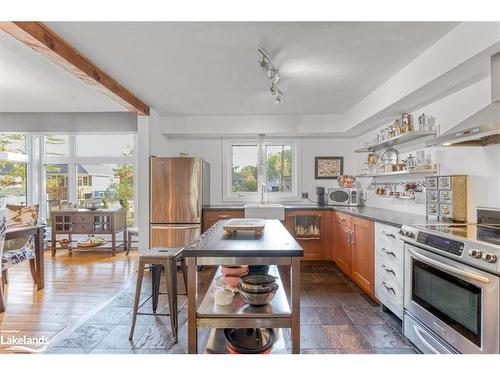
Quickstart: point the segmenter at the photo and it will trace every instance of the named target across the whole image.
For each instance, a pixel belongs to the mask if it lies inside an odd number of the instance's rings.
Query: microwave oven
[[[361,196],[362,190],[359,188],[332,188],[328,190],[328,205],[349,206],[357,206],[361,205]]]

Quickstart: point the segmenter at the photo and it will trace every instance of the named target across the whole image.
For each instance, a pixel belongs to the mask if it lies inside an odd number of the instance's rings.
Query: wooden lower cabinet
[[[353,217],[352,224],[351,257],[351,268],[350,277],[359,287],[372,297],[374,297],[374,225],[373,221]]]
[[[286,211],[285,220],[285,226],[292,235],[304,250],[304,256],[301,260],[321,260],[332,259],[327,250],[329,242],[328,236],[330,231],[329,211],[307,210]]]
[[[204,232],[218,221],[221,220],[225,220],[233,218],[244,218],[244,209],[229,210],[225,210],[221,209],[222,210],[203,210],[203,219],[202,232]]]
[[[338,268],[347,275],[350,275],[351,271],[351,259],[350,226],[343,225],[337,222],[333,226],[333,239],[332,243],[333,253],[333,259],[337,265]]]
[[[332,238],[333,258],[339,269],[343,272],[364,291],[372,298],[374,298],[374,225],[373,221],[367,220],[333,211],[333,234]]]

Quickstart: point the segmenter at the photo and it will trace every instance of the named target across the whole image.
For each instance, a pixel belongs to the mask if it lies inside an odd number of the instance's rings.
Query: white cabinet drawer
[[[375,258],[380,258],[383,262],[393,264],[397,267],[402,268],[403,262],[403,251],[401,245],[401,249],[398,245],[391,244],[386,241],[378,240],[380,241],[376,241],[375,250]]]
[[[403,267],[393,262],[389,262],[380,257],[376,257],[375,262],[375,273],[380,275],[385,278],[397,284],[401,289],[403,285]]]
[[[384,240],[394,244],[398,244],[402,241],[399,239],[399,235],[398,233],[400,228],[387,225],[379,223],[375,223],[375,235],[376,241],[379,240]]]
[[[379,273],[376,273],[375,282],[375,297],[383,304],[388,308],[397,316],[402,320],[403,314],[403,288],[395,282],[389,278],[383,276]]]

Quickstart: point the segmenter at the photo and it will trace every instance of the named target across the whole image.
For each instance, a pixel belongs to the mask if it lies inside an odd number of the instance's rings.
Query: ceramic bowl
[[[241,278],[240,284],[245,291],[250,292],[257,292],[268,291],[270,286],[274,284],[277,279],[276,277],[268,275],[249,275]]]
[[[239,275],[234,275],[228,274],[225,276],[223,276],[223,280],[226,284],[227,285],[233,288],[235,288],[240,284],[240,280],[241,276]],[[245,274],[241,275],[244,276]]]
[[[222,306],[231,304],[233,300],[234,293],[230,290],[225,288],[221,288],[221,289],[216,290],[213,295],[214,295],[214,301],[216,305],[218,305]]]
[[[228,274],[233,275],[240,275],[238,276],[246,275],[248,272],[248,266],[244,265],[240,266],[223,266],[221,267],[222,275],[225,276]]]

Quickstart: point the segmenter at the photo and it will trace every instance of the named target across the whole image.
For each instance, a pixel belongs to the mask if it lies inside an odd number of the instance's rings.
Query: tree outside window
[[[0,201],[1,205],[8,204],[12,204],[23,205],[27,204],[27,163],[23,162],[13,161],[0,158]],[[19,154],[26,154],[26,136],[22,134],[7,133],[5,134],[0,134],[0,152],[5,152]]]

